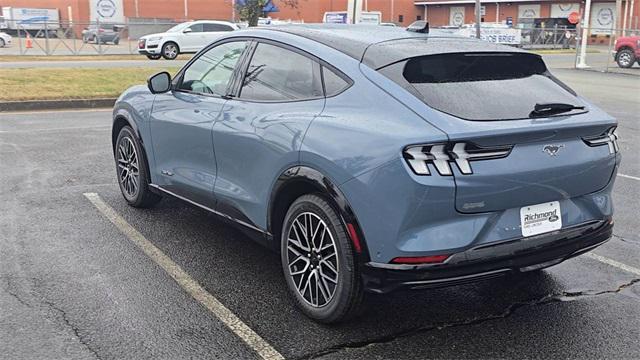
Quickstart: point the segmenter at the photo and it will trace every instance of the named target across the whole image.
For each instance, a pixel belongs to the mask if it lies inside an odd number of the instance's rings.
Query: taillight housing
[[[451,163],[455,163],[461,174],[466,175],[473,174],[471,163],[473,161],[495,159],[507,157],[514,146],[508,145],[492,147],[482,147],[470,142],[455,142],[451,143],[423,144],[407,146],[403,152],[403,156],[406,161],[414,173],[418,175],[431,175],[431,168],[435,168],[439,175],[444,176],[449,176],[453,175],[452,167]]]
[[[619,147],[617,142],[618,138],[616,131],[618,127],[613,127],[608,129],[605,133],[599,135],[587,137],[583,137],[582,139],[587,145],[592,147],[601,146],[607,145],[611,154],[619,153]]]

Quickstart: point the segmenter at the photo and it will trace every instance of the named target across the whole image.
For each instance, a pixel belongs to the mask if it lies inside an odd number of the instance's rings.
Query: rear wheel
[[[117,37],[113,40],[113,44],[116,45],[120,44],[119,43],[119,38]]]
[[[169,60],[173,60],[177,57],[179,53],[179,49],[177,44],[172,42],[166,42],[162,47],[162,55],[165,59]]]
[[[355,252],[338,214],[326,200],[316,195],[304,195],[296,200],[289,209],[285,218],[281,239],[281,260],[288,288],[298,307],[308,316],[319,322],[328,323],[340,322],[358,314],[362,307],[364,293],[355,257]]]
[[[626,49],[619,51],[616,60],[619,67],[624,68],[628,68],[632,67],[635,61],[636,61],[635,56],[633,51],[628,49]]]
[[[131,127],[125,126],[121,129],[116,141],[115,154],[115,158],[118,181],[123,196],[130,206],[145,208],[155,205],[161,198],[159,195],[151,192],[149,188],[150,178],[147,172],[148,164],[143,150]]]
[[[0,39],[0,48],[4,47],[5,46],[5,42],[1,37]]]
[[[146,57],[151,60],[157,60],[161,58],[163,56],[159,54],[147,54]]]

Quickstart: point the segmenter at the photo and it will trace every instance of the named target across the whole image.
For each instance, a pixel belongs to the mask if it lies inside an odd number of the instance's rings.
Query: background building
[[[58,8],[62,22],[71,20],[80,23],[94,21],[98,13],[111,16],[114,22],[123,22],[127,19],[163,19],[177,21],[188,19],[212,19],[233,20],[235,13],[232,0],[0,0],[0,6],[43,8]],[[474,0],[357,0],[365,11],[381,11],[383,22],[392,22],[405,27],[416,20],[427,19],[432,26],[457,25],[474,23]],[[568,17],[573,11],[581,14],[584,10],[584,1],[526,0],[493,0],[482,2],[482,17],[484,22],[508,23],[517,26],[537,18],[547,18]],[[591,12],[591,25],[596,28],[591,35],[608,35],[619,17],[623,19],[618,26],[637,30],[640,26],[640,0],[622,0],[622,11],[617,17],[615,1],[593,0]],[[321,22],[325,11],[346,11],[348,0],[298,0],[298,7],[293,9],[285,6],[278,0],[273,0],[279,11],[270,15],[275,19],[310,22]]]

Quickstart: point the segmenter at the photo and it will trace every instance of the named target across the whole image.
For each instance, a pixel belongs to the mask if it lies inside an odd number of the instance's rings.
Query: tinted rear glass
[[[455,53],[431,55],[413,58],[380,71],[405,87],[433,108],[464,119],[475,120],[500,120],[529,118],[532,111],[537,103],[565,103],[579,106],[583,105],[570,90],[562,85],[548,74],[545,64],[539,56],[525,53]],[[560,114],[571,114],[577,111]]]

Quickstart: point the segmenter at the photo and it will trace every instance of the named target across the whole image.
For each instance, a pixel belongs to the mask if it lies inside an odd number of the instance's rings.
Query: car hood
[[[143,36],[139,39],[148,39],[154,37],[167,37],[175,35],[177,33],[165,32],[163,33],[156,33]]]
[[[6,39],[11,39],[12,37],[8,34],[4,33],[0,33],[0,37]]]

